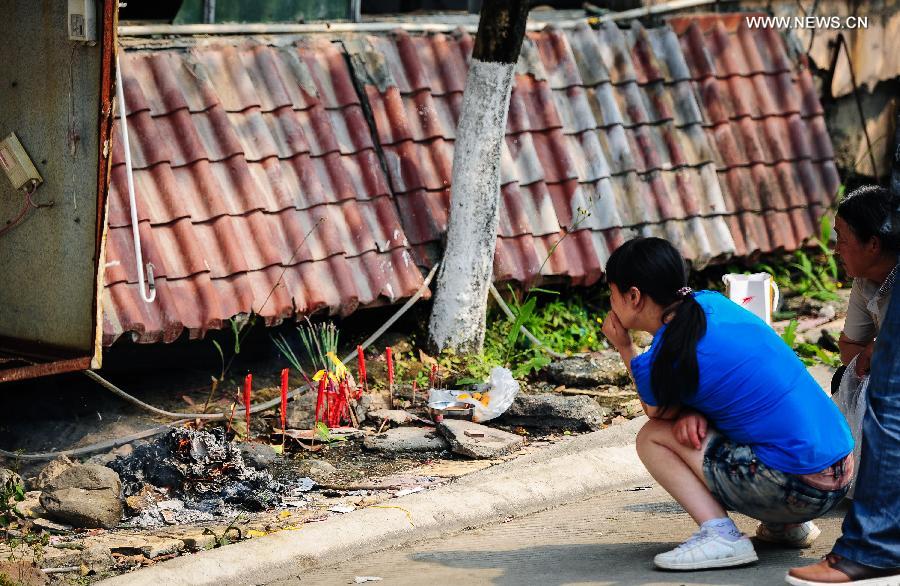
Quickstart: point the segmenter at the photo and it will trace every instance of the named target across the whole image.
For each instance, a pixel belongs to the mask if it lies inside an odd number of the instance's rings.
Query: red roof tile
[[[144,257],[155,265],[159,296],[155,305],[144,304],[137,293],[121,147],[116,142],[110,202],[107,283],[104,299],[106,344],[128,331],[140,342],[171,341],[186,331],[194,338],[237,314],[259,311],[268,323],[320,309],[347,314],[362,305],[392,302],[412,294],[423,283],[419,268],[436,262],[447,223],[454,144],[473,39],[468,33],[419,35],[400,33],[374,37],[348,37],[334,43],[318,39],[274,46],[252,39],[178,49],[128,50],[123,61]],[[836,193],[839,181],[821,107],[808,70],[791,60],[783,39],[773,31],[747,29],[741,15],[673,19],[659,28],[603,26],[528,33],[516,71],[501,165],[501,215],[494,266],[495,279],[531,283],[559,277],[577,284],[595,283],[614,247],[637,234],[665,236],[698,265],[733,256],[796,249],[815,233],[815,220]],[[298,245],[320,216],[327,220],[299,250]]]
[[[107,254],[104,338],[106,345],[128,331],[140,342],[172,341],[185,332],[196,338],[233,316],[257,311],[270,325],[291,316],[321,309],[348,314],[359,306],[395,301],[416,292],[423,280],[413,261],[343,53],[329,41],[311,40],[276,48],[247,40],[235,46],[226,44],[179,50],[125,52],[122,62],[143,255],[154,267],[158,295],[155,304],[143,304],[137,290],[123,153],[120,141],[114,143]],[[320,217],[326,221],[301,244]]]

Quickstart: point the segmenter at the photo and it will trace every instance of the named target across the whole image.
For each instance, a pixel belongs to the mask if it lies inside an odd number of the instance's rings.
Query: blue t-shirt
[[[751,445],[758,458],[767,466],[790,474],[805,474],[819,472],[852,452],[853,441],[847,422],[833,402],[818,385],[795,354],[763,320],[716,292],[700,291],[695,297],[707,315],[707,331],[698,344],[699,385],[696,394],[684,403],[706,416],[711,426],[736,443]],[[647,404],[653,406],[657,404],[651,388],[651,365],[666,326],[657,332],[649,351],[632,359],[631,367],[640,397]]]

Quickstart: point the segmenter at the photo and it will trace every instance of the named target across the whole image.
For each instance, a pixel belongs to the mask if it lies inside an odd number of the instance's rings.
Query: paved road
[[[823,534],[811,549],[799,551],[757,546],[760,562],[747,568],[685,573],[658,572],[652,568],[652,555],[672,547],[689,535],[696,527],[688,516],[658,485],[601,493],[587,500],[491,526],[470,530],[447,537],[362,557],[338,566],[308,573],[272,585],[333,585],[353,583],[357,576],[378,576],[384,586],[404,585],[491,584],[506,586],[540,585],[545,586],[580,585],[775,585],[784,583],[783,577],[788,567],[814,561],[826,553],[838,535],[845,507],[818,522]],[[738,515],[736,521],[743,531],[750,533],[756,528],[753,520]]]

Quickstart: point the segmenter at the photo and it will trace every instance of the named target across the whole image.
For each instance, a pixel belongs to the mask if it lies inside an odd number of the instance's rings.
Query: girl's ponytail
[[[681,255],[670,242],[659,238],[636,238],[625,243],[611,255],[606,268],[607,280],[623,293],[634,287],[664,308],[663,323],[671,316],[652,357],[651,387],[658,406],[663,409],[680,405],[695,394],[699,384],[699,369],[696,352],[698,343],[706,332],[706,314],[687,285],[687,266]]]

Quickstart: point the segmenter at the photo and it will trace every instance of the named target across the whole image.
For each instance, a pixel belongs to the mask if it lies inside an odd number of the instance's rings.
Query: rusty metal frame
[[[101,52],[98,160],[97,185],[97,211],[94,256],[94,272],[96,285],[92,311],[95,318],[95,326],[92,341],[93,352],[89,355],[78,355],[70,349],[43,347],[30,350],[22,345],[21,341],[0,340],[0,359],[6,356],[13,356],[15,362],[24,362],[26,365],[4,369],[0,361],[0,383],[100,367],[102,355],[102,312],[101,297],[103,289],[105,258],[105,244],[107,217],[107,200],[111,175],[114,80],[115,52],[117,48],[118,0],[103,0]]]

